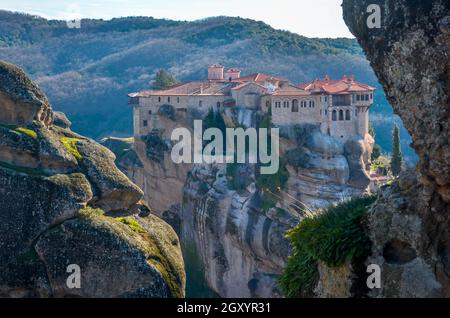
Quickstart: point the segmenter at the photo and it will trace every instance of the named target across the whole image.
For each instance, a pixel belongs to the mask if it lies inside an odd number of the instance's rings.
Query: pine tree
[[[156,74],[155,80],[153,84],[153,89],[157,89],[161,90],[166,89],[171,86],[177,83],[177,81],[175,77],[174,76],[163,69],[160,69]]]
[[[396,125],[394,125],[392,136],[393,148],[393,153],[391,159],[391,170],[394,176],[398,176],[401,173],[403,164],[403,156],[401,151],[399,127]]]

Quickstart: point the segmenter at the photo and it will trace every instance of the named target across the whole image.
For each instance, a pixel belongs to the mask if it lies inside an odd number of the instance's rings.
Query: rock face
[[[450,57],[450,3],[444,0],[426,1],[379,1],[343,0],[344,19],[363,48],[387,94],[396,114],[401,117],[413,140],[413,146],[420,158],[415,175],[409,173],[403,176],[392,187],[383,189],[380,199],[374,205],[370,214],[370,233],[373,243],[372,255],[367,262],[382,265],[383,284],[381,290],[373,290],[373,296],[388,297],[450,297],[450,291],[450,137],[450,94]],[[369,29],[366,22],[368,5],[378,3],[381,10],[381,28]]]
[[[0,81],[3,85],[0,89],[0,103],[2,106],[2,111],[0,115],[0,121],[9,124],[28,124],[34,121],[37,121],[47,126],[51,124],[53,119],[50,105],[45,95],[40,90],[26,75],[22,70],[6,62],[0,61]]]
[[[149,207],[142,203],[143,192],[124,175],[114,164],[115,157],[111,151],[91,140],[64,128],[52,124],[53,113],[45,95],[15,66],[1,62],[0,67],[0,284],[0,297],[180,297],[184,296],[185,278],[184,269],[178,237],[168,225],[150,213]],[[70,288],[66,283],[70,274],[66,270],[71,263],[80,267],[81,288]]]
[[[205,278],[209,286],[222,297],[281,297],[278,287],[277,278],[290,251],[289,244],[284,238],[285,232],[298,223],[298,217],[280,209],[264,212],[261,208],[260,194],[256,190],[254,183],[250,184],[246,190],[240,193],[229,189],[225,165],[202,166],[197,165],[192,170],[185,186],[182,209],[182,239],[186,264],[192,263],[192,258],[201,258]]]
[[[205,280],[208,287],[221,297],[282,297],[278,284],[278,277],[290,252],[289,242],[284,238],[286,230],[296,225],[302,217],[303,203],[312,209],[326,207],[347,198],[359,195],[365,191],[370,181],[365,168],[369,161],[373,140],[370,136],[360,139],[351,140],[345,145],[331,137],[323,135],[317,127],[283,127],[280,149],[282,158],[291,153],[293,161],[287,165],[289,176],[285,190],[276,194],[277,200],[269,207],[264,207],[261,187],[256,184],[255,166],[245,164],[232,172],[224,165],[206,165],[174,164],[170,157],[170,135],[174,127],[192,128],[194,119],[202,118],[207,114],[175,113],[164,110],[157,120],[161,123],[160,141],[155,138],[135,138],[133,149],[123,154],[122,149],[127,148],[125,139],[109,138],[102,143],[111,148],[118,158],[117,164],[130,178],[144,190],[144,197],[159,216],[176,228],[181,238],[189,285],[198,285]],[[259,111],[237,108],[223,110],[222,116],[228,127],[256,127],[263,116]],[[199,296],[198,290],[194,291],[188,286],[189,296]]]

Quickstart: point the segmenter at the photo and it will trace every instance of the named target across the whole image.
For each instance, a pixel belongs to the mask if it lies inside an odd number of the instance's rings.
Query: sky
[[[149,16],[160,18],[191,21],[213,16],[238,16],[263,21],[277,29],[287,30],[298,34],[310,37],[353,37],[344,22],[342,16],[341,0],[50,0],[0,0],[0,9],[28,13],[41,16],[50,19],[59,19],[68,20],[80,16],[84,18],[95,18],[110,19],[114,17],[135,16]]]

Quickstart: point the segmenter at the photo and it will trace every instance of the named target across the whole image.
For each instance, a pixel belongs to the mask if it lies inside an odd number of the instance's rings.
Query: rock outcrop
[[[181,238],[188,280],[193,285],[199,285],[204,278],[208,287],[222,297],[282,297],[278,284],[278,278],[290,252],[289,242],[285,239],[285,232],[300,221],[305,205],[312,209],[323,208],[347,198],[361,195],[367,188],[369,180],[366,170],[374,140],[369,136],[363,139],[357,138],[344,145],[336,139],[322,134],[318,127],[282,127],[281,156],[284,160],[290,153],[292,158],[286,167],[289,177],[284,190],[268,196],[272,198],[269,203],[263,199],[263,189],[256,181],[255,165],[243,165],[236,167],[222,165],[174,164],[170,156],[171,144],[170,135],[174,127],[193,128],[193,120],[205,117],[206,113],[174,112],[163,109],[158,119],[160,130],[159,135],[130,139],[107,138],[102,142],[116,153],[118,166],[137,184],[144,190],[144,197],[150,204],[155,213],[176,228]],[[264,115],[257,111],[237,107],[224,109],[221,114],[227,127],[257,127]],[[198,290],[188,296],[199,296]],[[133,147],[128,146],[133,141]]]
[[[184,297],[185,280],[184,267],[178,237],[168,225],[150,213],[150,209],[142,202],[143,192],[124,175],[114,164],[115,156],[111,151],[92,140],[79,135],[70,130],[64,116],[54,116],[66,123],[53,124],[53,112],[45,96],[19,68],[0,61],[0,297]],[[69,277],[68,266],[76,264],[80,270],[81,286],[74,288],[66,283]]]
[[[450,3],[445,0],[424,1],[388,0],[383,1],[355,0],[343,0],[344,20],[365,51],[396,113],[401,117],[413,140],[413,146],[420,158],[415,174],[409,173],[403,176],[390,187],[383,189],[381,196],[371,209],[369,222],[373,248],[368,263],[381,265],[383,282],[381,289],[372,291],[372,296],[385,297],[450,297],[450,123],[449,119],[450,107]],[[377,3],[381,11],[381,28],[368,28],[368,6]]]

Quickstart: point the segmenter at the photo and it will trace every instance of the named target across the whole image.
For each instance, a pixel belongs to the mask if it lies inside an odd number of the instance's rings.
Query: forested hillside
[[[370,84],[378,88],[372,116],[378,142],[387,153],[391,150],[391,128],[395,120],[386,98],[356,40],[350,39],[312,39],[285,31],[276,30],[265,23],[242,18],[216,17],[192,22],[174,21],[140,17],[119,18],[107,21],[99,20],[81,20],[81,29],[69,29],[64,21],[47,20],[42,18],[23,14],[0,11],[0,58],[16,64],[25,69],[47,93],[55,109],[66,112],[73,123],[74,130],[94,138],[110,135],[126,136],[132,134],[132,115],[125,96],[129,92],[148,88],[157,71],[162,68],[174,74],[179,81],[206,77],[206,67],[210,64],[219,62],[225,65],[238,67],[245,73],[262,72],[286,77],[294,83],[298,83],[322,77],[326,74],[339,79],[344,74],[354,74],[357,80]],[[410,139],[402,127],[402,145],[406,156],[413,158],[413,152],[408,146]]]

